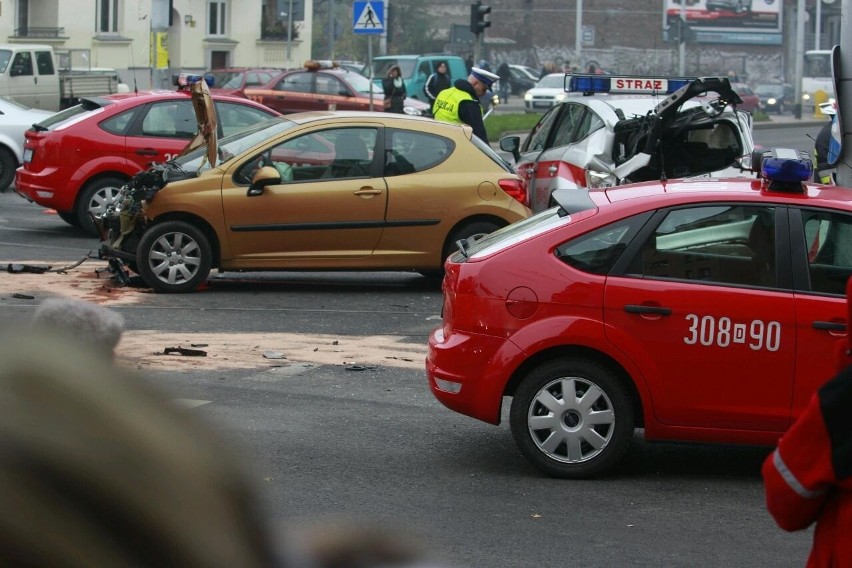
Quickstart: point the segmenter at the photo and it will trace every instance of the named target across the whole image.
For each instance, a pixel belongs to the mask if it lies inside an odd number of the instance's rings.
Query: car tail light
[[[526,188],[523,182],[518,179],[501,179],[498,183],[502,190],[511,197],[515,199],[522,204],[527,204],[527,197]]]

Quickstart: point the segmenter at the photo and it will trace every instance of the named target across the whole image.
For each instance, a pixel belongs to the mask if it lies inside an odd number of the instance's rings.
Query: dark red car
[[[43,206],[55,209],[64,221],[97,235],[91,215],[102,213],[115,198],[121,186],[134,175],[144,170],[153,162],[166,162],[180,154],[197,132],[198,126],[189,89],[116,94],[87,99],[38,123],[25,133],[23,165],[16,171],[15,185],[17,192],[27,199]],[[214,95],[213,100],[217,111],[219,136],[224,137],[243,128],[280,115],[269,108],[242,97]]]
[[[252,100],[263,104],[284,114],[296,112],[338,110],[382,111],[384,98],[382,89],[372,84],[369,79],[358,73],[335,67],[323,67],[319,63],[309,62],[304,69],[287,71],[280,74],[263,86],[244,89],[245,95]],[[405,102],[405,113],[417,116],[427,115],[430,111],[430,105],[408,97]]]
[[[753,114],[760,107],[760,97],[747,84],[741,83],[732,83],[731,86],[734,91],[739,95],[743,102],[737,106],[737,109]]]
[[[268,83],[275,77],[281,73],[283,69],[277,68],[263,68],[232,67],[215,69],[204,74],[212,79],[210,86],[211,93],[243,95],[246,88],[253,88],[262,86]]]

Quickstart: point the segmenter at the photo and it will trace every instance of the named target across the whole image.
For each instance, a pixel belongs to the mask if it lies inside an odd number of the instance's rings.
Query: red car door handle
[[[666,316],[671,315],[672,310],[669,308],[658,306],[636,305],[624,305],[624,311],[628,313],[645,314],[665,315]]]
[[[136,150],[137,155],[150,156],[155,156],[159,153],[157,151],[153,149],[148,148],[146,149],[140,149]]]
[[[548,171],[550,174],[554,174],[558,171],[558,167],[554,165],[553,165],[548,168]]]

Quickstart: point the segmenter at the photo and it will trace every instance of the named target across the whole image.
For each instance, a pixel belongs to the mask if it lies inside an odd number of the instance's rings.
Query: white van
[[[1,44],[0,49],[0,95],[17,101],[29,107],[57,111],[60,107],[60,79],[52,47],[48,45],[18,44]]]

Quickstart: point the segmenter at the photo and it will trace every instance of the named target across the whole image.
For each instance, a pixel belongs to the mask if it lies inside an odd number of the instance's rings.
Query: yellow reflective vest
[[[457,124],[463,123],[459,118],[458,111],[460,103],[468,100],[476,101],[469,93],[455,87],[451,87],[440,92],[434,103],[432,111],[435,119],[440,121]]]

